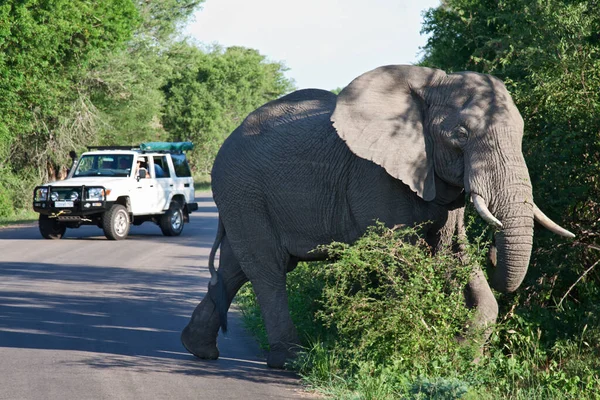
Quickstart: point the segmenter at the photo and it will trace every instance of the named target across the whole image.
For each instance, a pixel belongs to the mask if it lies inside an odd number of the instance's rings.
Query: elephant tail
[[[218,225],[216,237],[210,252],[208,264],[209,271],[211,276],[210,285],[213,286],[217,285],[218,281],[218,275],[214,266],[214,261],[216,253],[225,235],[225,230],[221,218],[218,218]]]
[[[225,229],[221,219],[219,217],[218,224],[217,234],[210,253],[208,265],[211,278],[209,286],[212,286],[212,291],[213,295],[211,297],[218,311],[222,333],[227,333],[227,319],[228,303],[227,292],[224,280],[221,273],[215,269],[214,262],[216,253],[225,235]]]

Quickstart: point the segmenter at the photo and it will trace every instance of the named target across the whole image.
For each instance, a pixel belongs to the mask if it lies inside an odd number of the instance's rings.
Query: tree
[[[141,22],[125,49],[110,52],[98,59],[81,84],[80,94],[84,92],[92,106],[89,110],[89,117],[95,121],[93,134],[87,136],[96,144],[134,145],[144,141],[154,141],[168,138],[160,120],[164,103],[164,94],[161,89],[172,72],[171,60],[168,54],[169,47],[178,45],[174,40],[178,32],[178,28],[185,23],[204,0],[159,0],[150,2],[146,1],[136,2]]]
[[[551,347],[554,340],[592,327],[588,335],[600,337],[599,303],[600,270],[592,268],[597,265],[600,246],[600,182],[597,175],[600,168],[600,43],[600,3],[596,0],[445,0],[441,6],[426,13],[423,32],[431,34],[425,47],[424,65],[453,71],[468,69],[494,74],[504,80],[525,120],[524,152],[533,182],[535,200],[554,220],[560,220],[578,236],[575,243],[570,244],[561,239],[541,231],[535,237],[536,244],[525,288],[529,287],[527,301],[520,304],[530,315],[543,315],[542,309],[560,304],[559,295],[575,301],[566,309],[571,311],[561,316],[563,327],[541,327]],[[597,357],[600,349],[591,347]],[[547,365],[554,354],[549,351]]]
[[[63,138],[59,127],[69,124],[66,120],[78,98],[77,84],[85,75],[91,63],[99,53],[122,47],[131,37],[138,20],[137,12],[130,0],[113,0],[109,2],[74,2],[67,0],[29,0],[17,1],[9,0],[0,4],[0,172],[4,177],[0,195],[19,202],[24,196],[28,197],[34,181],[46,178],[56,163],[57,154],[61,153],[68,138]]]
[[[196,145],[193,160],[198,171],[208,173],[220,144],[242,121],[255,108],[292,90],[292,83],[283,76],[285,68],[281,63],[270,62],[256,50],[239,47],[231,47],[225,50],[219,47],[205,52],[194,46],[184,42],[170,49],[169,56],[174,62],[173,75],[163,88],[166,100],[162,121],[172,140],[192,140]]]

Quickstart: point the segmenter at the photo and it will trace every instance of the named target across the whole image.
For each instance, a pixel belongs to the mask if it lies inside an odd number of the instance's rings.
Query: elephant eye
[[[456,128],[454,132],[455,134],[455,136],[461,143],[466,141],[468,139],[469,133],[467,129],[463,126],[460,126]]]

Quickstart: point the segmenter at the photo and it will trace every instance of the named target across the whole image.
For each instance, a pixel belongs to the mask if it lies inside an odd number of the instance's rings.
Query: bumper
[[[67,206],[65,207],[57,207],[53,201],[47,201],[37,202],[32,203],[34,211],[43,214],[57,217],[59,221],[76,221],[91,215],[102,213],[104,212],[112,206],[113,202],[99,201],[84,201],[74,202],[72,207]]]
[[[38,213],[55,217],[59,220],[74,221],[85,218],[92,215],[102,213],[111,207],[114,202],[110,202],[93,198],[88,198],[88,189],[99,189],[105,191],[105,188],[101,186],[61,186],[43,185],[35,188],[33,199],[33,209]],[[44,189],[46,193],[45,199],[39,200],[36,196],[38,189]],[[51,199],[51,193],[56,194],[55,201]]]
[[[186,206],[186,211],[189,213],[193,212],[198,210],[198,203],[194,202],[192,203],[187,203]]]

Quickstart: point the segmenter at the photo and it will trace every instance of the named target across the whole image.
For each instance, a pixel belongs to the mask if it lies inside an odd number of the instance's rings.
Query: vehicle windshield
[[[98,177],[127,177],[130,175],[133,163],[133,154],[98,154],[96,155],[86,155],[82,156],[72,177],[87,177],[91,176]]]

